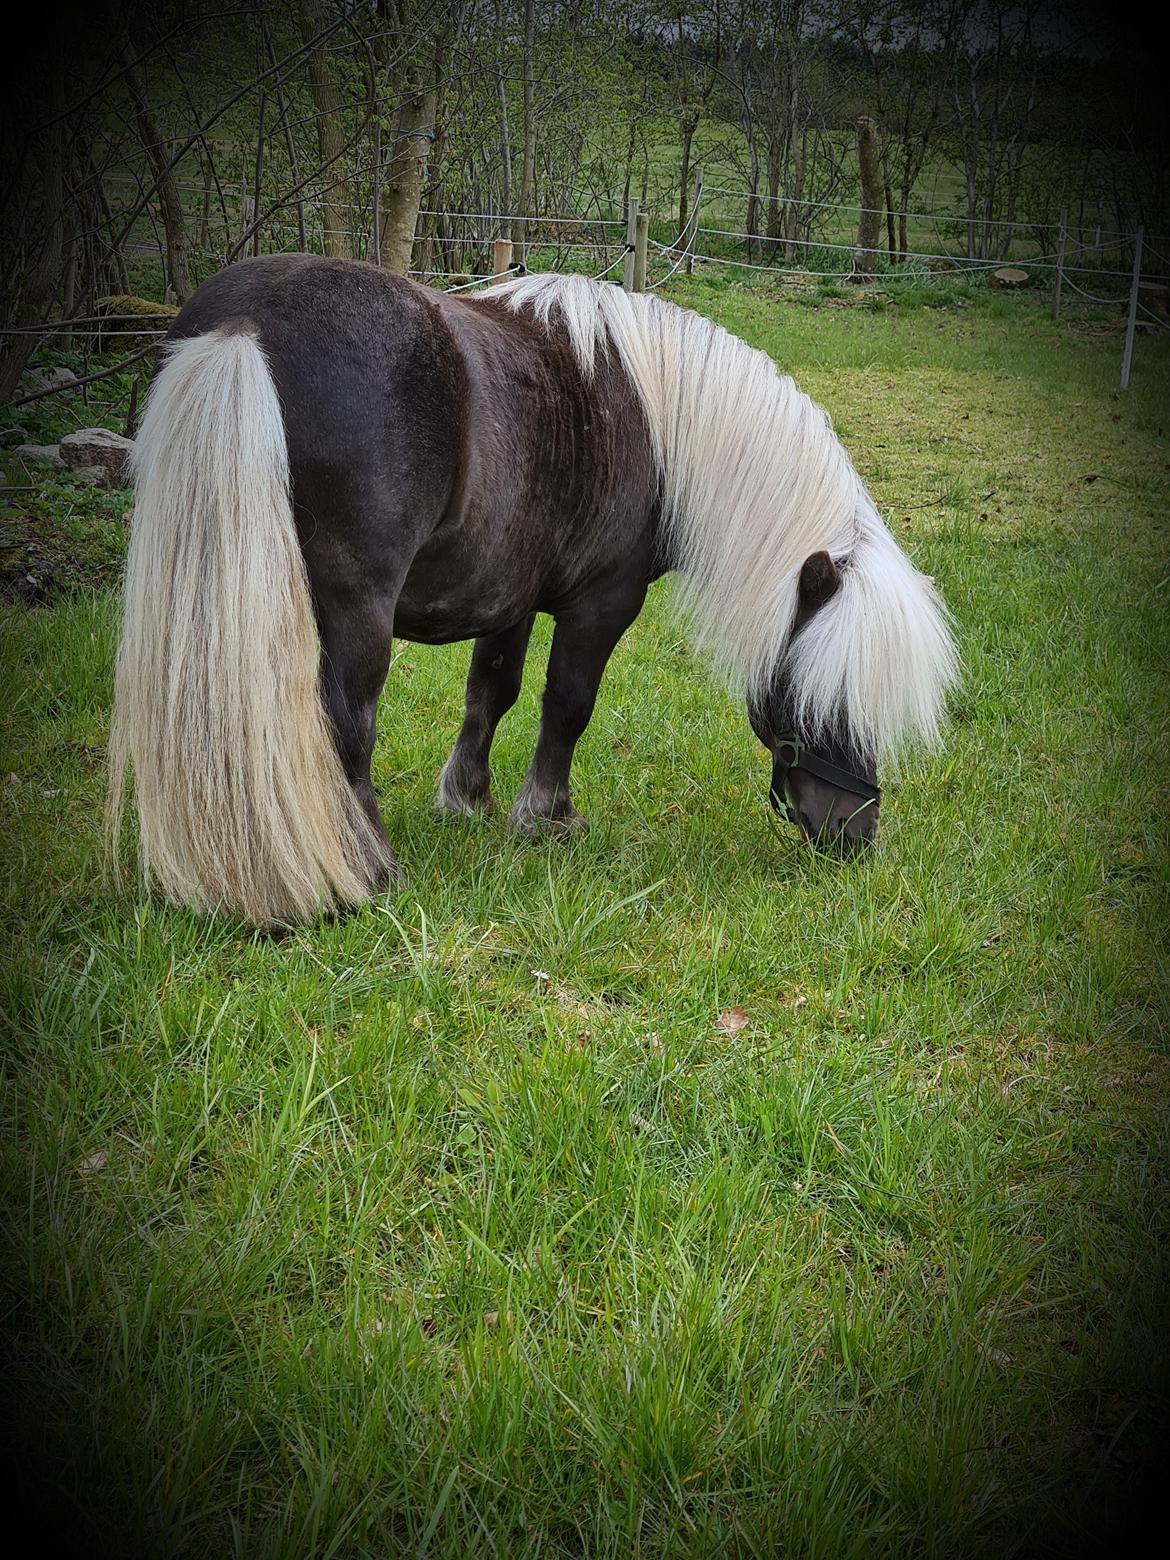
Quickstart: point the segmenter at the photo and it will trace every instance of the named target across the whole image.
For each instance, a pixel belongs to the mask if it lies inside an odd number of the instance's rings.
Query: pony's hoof
[[[490,790],[477,795],[457,795],[441,788],[436,796],[435,805],[438,811],[452,817],[462,817],[491,816],[495,811],[495,800]]]
[[[536,840],[543,837],[566,837],[587,828],[587,819],[577,811],[571,802],[557,802],[547,811],[525,804],[522,799],[514,808],[510,817],[510,823],[514,830],[529,840]]]
[[[436,799],[437,810],[456,816],[473,817],[478,813],[489,815],[494,811],[495,805],[487,775],[481,769],[479,774],[467,773],[471,766],[463,764],[453,753],[441,772]]]

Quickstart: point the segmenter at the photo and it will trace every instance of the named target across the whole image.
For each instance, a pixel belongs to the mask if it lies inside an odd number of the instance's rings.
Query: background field
[[[966,667],[945,752],[889,778],[879,851],[859,867],[817,860],[766,809],[767,764],[746,723],[671,628],[661,587],[615,657],[576,768],[576,799],[593,827],[567,844],[517,845],[500,819],[455,824],[431,810],[436,775],[457,727],[467,650],[400,646],[381,711],[375,782],[410,882],[397,898],[278,941],[148,904],[103,879],[98,827],[115,621],[113,595],[75,590],[78,578],[112,578],[123,538],[109,502],[61,480],[11,498],[3,522],[42,580],[37,604],[12,604],[3,620],[5,959],[8,1379],[26,1412],[12,1456],[27,1492],[53,1477],[55,1510],[99,1551],[206,1555],[873,1556],[1089,1553],[1138,1502],[1165,1428],[1167,499],[1170,357],[1163,340],[1140,340],[1132,391],[1117,396],[1117,324],[1051,326],[1037,301],[969,291],[891,303],[816,292],[781,300],[709,278],[671,289],[771,354],[828,408],[892,525],[954,609]],[[496,789],[505,804],[517,790],[534,738],[545,636],[495,750]]]

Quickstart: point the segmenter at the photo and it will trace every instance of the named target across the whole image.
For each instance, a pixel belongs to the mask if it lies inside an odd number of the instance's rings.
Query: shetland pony
[[[659,576],[677,574],[675,601],[698,643],[746,699],[751,725],[773,756],[771,799],[815,842],[853,850],[876,834],[879,760],[910,741],[935,741],[956,656],[941,601],[887,531],[826,417],[770,360],[704,318],[661,300],[575,277],[528,275],[470,298],[444,295],[364,264],[298,255],[244,260],[203,283],[172,323],[135,449],[136,493],[110,747],[110,818],[116,831],[132,772],[143,870],[172,901],[270,926],[353,905],[385,887],[397,870],[369,778],[376,712],[395,636],[428,643],[474,639],[462,727],[439,781],[440,806],[459,814],[491,805],[489,751],[498,722],[516,700],[535,614],[556,620],[535,754],[510,816],[520,831],[575,826],[569,771],[611,653]]]

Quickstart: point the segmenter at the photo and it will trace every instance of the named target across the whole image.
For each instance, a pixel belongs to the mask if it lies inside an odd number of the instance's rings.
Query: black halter
[[[807,751],[796,734],[790,733],[778,738],[773,756],[774,764],[770,798],[772,806],[795,825],[798,821],[795,810],[787,798],[784,783],[790,770],[802,769],[838,788],[864,799],[862,805],[880,805],[881,789],[861,776]],[[792,757],[785,755],[786,748]]]

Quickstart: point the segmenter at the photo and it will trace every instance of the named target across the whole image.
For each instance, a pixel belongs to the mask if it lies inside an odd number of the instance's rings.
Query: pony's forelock
[[[592,378],[599,351],[611,344],[638,394],[660,471],[670,557],[681,578],[675,597],[697,640],[735,688],[756,699],[766,696],[779,670],[786,672],[805,732],[831,727],[846,731],[853,741],[884,757],[911,742],[936,741],[957,661],[945,610],[930,581],[916,571],[880,518],[826,415],[769,358],[703,317],[662,300],[573,276],[534,275],[505,282],[480,294],[564,327],[583,372]],[[823,548],[840,565],[841,587],[793,639],[799,571],[806,557]]]

